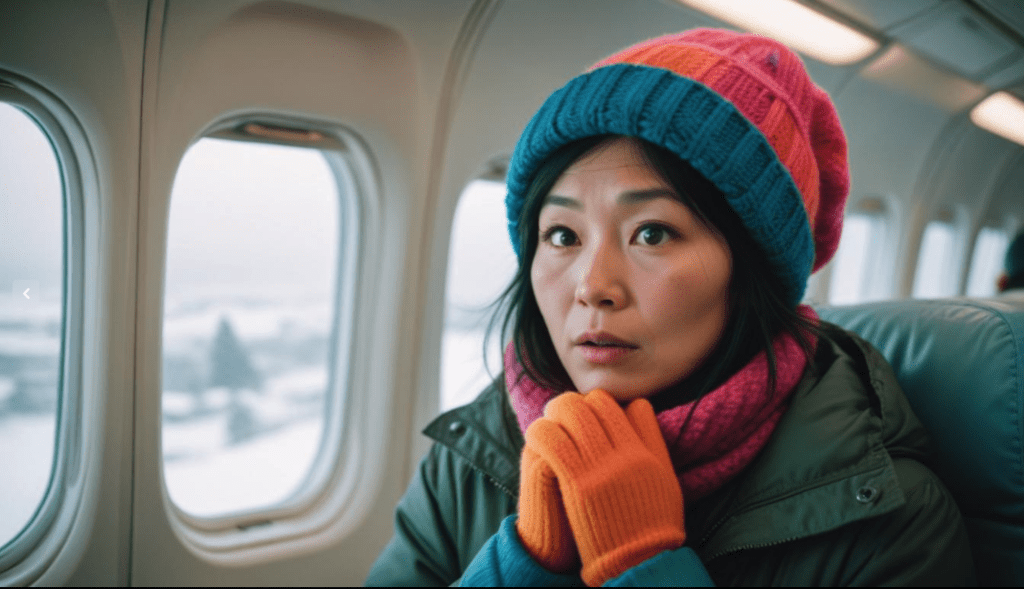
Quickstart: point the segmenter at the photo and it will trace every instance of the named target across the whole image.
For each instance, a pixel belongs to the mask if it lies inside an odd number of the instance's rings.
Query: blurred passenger
[[[998,279],[997,286],[1001,298],[1019,300],[1024,305],[1024,229],[1013,239],[1005,254],[1003,271]]]
[[[859,337],[824,322],[801,301],[810,274],[828,262],[838,245],[849,182],[846,140],[832,102],[810,79],[797,55],[773,40],[723,30],[699,29],[642,42],[604,60],[551,95],[526,128],[513,153],[508,174],[507,219],[520,267],[504,297],[503,325],[512,337],[504,359],[505,374],[470,404],[441,415],[425,432],[436,440],[397,509],[394,537],[374,565],[367,583],[386,585],[703,585],[942,585],[974,583],[974,570],[964,524],[952,496],[925,463],[928,439],[882,355]]]

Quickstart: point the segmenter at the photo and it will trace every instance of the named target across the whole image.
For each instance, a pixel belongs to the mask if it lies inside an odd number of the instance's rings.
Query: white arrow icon
[[[23,293],[26,299],[30,299],[28,293],[30,289],[31,288],[27,288]]]

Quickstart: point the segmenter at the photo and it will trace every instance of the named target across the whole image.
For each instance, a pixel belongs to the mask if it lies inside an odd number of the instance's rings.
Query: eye
[[[542,237],[542,241],[549,242],[556,247],[568,247],[578,244],[578,237],[575,232],[563,226],[555,226],[545,231]]]
[[[657,224],[647,224],[640,227],[635,236],[635,241],[641,245],[653,246],[660,245],[679,235],[673,230],[663,225]]]

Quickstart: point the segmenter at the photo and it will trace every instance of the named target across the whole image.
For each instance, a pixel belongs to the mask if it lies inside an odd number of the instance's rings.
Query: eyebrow
[[[644,190],[628,191],[620,194],[617,199],[617,203],[631,205],[651,201],[660,198],[669,198],[675,200],[680,200],[674,191],[666,188],[653,188]],[[553,205],[560,206],[576,210],[582,210],[583,206],[581,202],[574,198],[552,194],[549,194],[545,199],[542,206]]]
[[[583,208],[582,203],[578,200],[573,198],[551,194],[550,194],[545,197],[542,206],[552,205],[566,207],[571,209],[580,210]]]
[[[660,198],[669,198],[675,200],[680,200],[674,191],[666,188],[653,188],[644,190],[630,191],[620,194],[617,200],[621,204],[634,204],[651,201]]]

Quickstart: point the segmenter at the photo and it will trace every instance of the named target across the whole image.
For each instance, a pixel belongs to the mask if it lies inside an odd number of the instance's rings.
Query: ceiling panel
[[[966,5],[958,2],[947,2],[932,12],[897,27],[890,31],[892,35],[918,52],[972,79],[978,79],[989,73],[1007,66],[1018,49],[1017,45],[983,17]]]
[[[1024,3],[1019,0],[974,0],[978,5],[993,16],[997,18],[1008,27],[1012,29],[1020,36],[1024,38]]]
[[[891,27],[907,21],[928,11],[940,4],[942,0],[818,0],[819,4],[827,5],[856,20],[877,30],[884,31]]]

